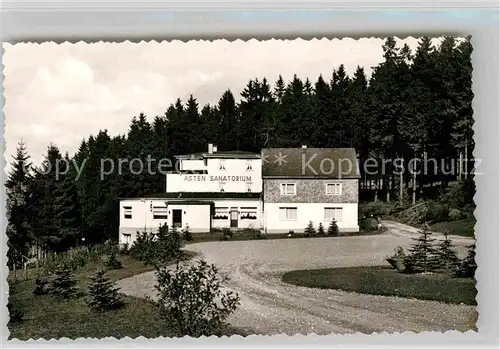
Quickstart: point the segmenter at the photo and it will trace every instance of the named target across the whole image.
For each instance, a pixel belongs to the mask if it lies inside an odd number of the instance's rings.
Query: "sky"
[[[63,154],[67,151],[72,156],[83,139],[106,128],[110,135],[126,134],[132,118],[144,112],[150,121],[157,115],[162,115],[171,103],[180,98],[185,102],[191,93],[202,107],[206,103],[215,104],[225,90],[230,89],[238,99],[241,91],[250,79],[266,77],[272,85],[281,74],[287,82],[296,74],[303,79],[308,78],[314,83],[321,74],[329,80],[334,69],[343,63],[348,74],[352,75],[358,66],[364,67],[368,77],[372,68],[383,61],[382,45],[385,39],[369,38],[356,40],[347,38],[330,40],[325,38],[310,40],[229,41],[223,40],[212,41],[117,43],[45,43],[41,44],[23,43],[13,45],[4,43],[4,75],[6,160],[11,163],[18,141],[23,140],[35,164],[40,164],[50,142],[57,145]],[[410,37],[405,39],[398,39],[398,45],[408,44],[414,51],[419,39]]]

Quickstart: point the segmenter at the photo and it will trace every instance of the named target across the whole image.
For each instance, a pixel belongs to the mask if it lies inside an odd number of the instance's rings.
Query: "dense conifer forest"
[[[82,236],[88,244],[118,238],[118,199],[158,194],[165,191],[165,177],[162,173],[150,174],[146,171],[135,175],[127,165],[100,179],[101,159],[141,159],[173,159],[174,155],[205,151],[208,143],[217,144],[219,150],[239,150],[260,152],[263,147],[355,147],[361,163],[368,158],[381,159],[403,158],[405,168],[409,159],[426,157],[441,160],[450,165],[459,158],[466,158],[473,164],[473,131],[471,43],[469,38],[461,41],[448,36],[437,46],[433,46],[430,38],[422,37],[414,53],[407,46],[399,47],[391,36],[383,45],[384,59],[368,78],[361,66],[349,77],[343,65],[332,67],[332,76],[319,76],[315,82],[294,75],[289,82],[282,77],[273,82],[261,77],[250,80],[243,90],[238,102],[234,91],[226,90],[215,105],[199,105],[195,95],[184,101],[178,100],[167,108],[165,114],[155,116],[140,114],[133,117],[127,135],[110,135],[107,130],[101,130],[83,140],[76,154],[62,154],[55,144],[49,144],[43,165],[30,164],[29,149],[20,141],[7,182],[8,212],[9,264],[20,263],[22,255],[27,255],[29,246],[35,243],[53,251],[63,251],[81,242]],[[361,166],[360,192],[361,200],[398,200],[400,176],[394,174],[394,166],[388,166],[384,172],[378,171],[378,175],[367,175]],[[453,174],[440,168],[416,177],[418,185],[417,200],[427,198],[425,188],[446,187],[448,182],[457,179],[457,164]],[[54,174],[55,163],[64,157],[84,168],[79,177],[74,165],[57,178]],[[404,189],[411,191],[412,176],[407,171],[403,176]],[[472,177],[472,164],[461,169],[460,178]],[[153,161],[152,170],[158,172]],[[124,120],[133,116],[123,115]]]

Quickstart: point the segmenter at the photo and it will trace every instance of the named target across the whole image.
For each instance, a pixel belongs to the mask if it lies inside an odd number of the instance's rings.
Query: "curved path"
[[[313,238],[200,243],[189,245],[187,249],[198,252],[202,258],[217,265],[219,269],[230,277],[227,287],[238,292],[241,298],[241,305],[229,320],[231,325],[255,334],[306,334],[310,333],[323,334],[339,333],[344,334],[360,332],[370,334],[374,332],[435,331],[457,330],[462,332],[475,329],[477,314],[474,306],[447,304],[431,301],[359,294],[333,290],[312,289],[281,283],[281,274],[290,270],[386,264],[385,257],[393,252],[397,245],[408,247],[414,234],[413,228],[392,222],[382,222],[389,230],[381,235],[327,238]],[[150,272],[119,281],[118,285],[125,294],[139,297],[154,296],[154,273]],[[456,242],[462,252],[473,240],[461,237]]]

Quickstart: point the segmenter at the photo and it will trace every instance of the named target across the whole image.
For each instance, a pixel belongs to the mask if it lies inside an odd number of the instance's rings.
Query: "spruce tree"
[[[314,236],[316,235],[316,231],[315,229],[312,221],[309,221],[308,225],[307,226],[304,231],[304,235],[308,237]]]
[[[473,278],[475,276],[476,268],[477,270],[477,265],[475,259],[475,244],[471,244],[473,245],[468,246],[468,253],[466,257],[461,262],[459,268],[457,272],[457,276],[469,278]]]
[[[51,293],[64,298],[69,298],[74,297],[78,295],[78,287],[76,286],[77,282],[70,268],[64,264],[60,264],[57,268],[55,272],[55,277],[52,282]]]
[[[74,179],[67,169],[65,168],[61,177],[57,183],[54,192],[55,216],[61,239],[61,248],[64,249],[77,245],[80,234],[80,220],[81,214],[77,190]],[[65,165],[70,163],[69,157],[66,153],[65,161],[66,159]]]
[[[328,236],[339,236],[339,229],[337,223],[335,219],[332,219],[328,228],[327,233]]]
[[[29,246],[33,238],[33,233],[31,224],[33,212],[31,208],[31,199],[32,179],[31,166],[30,157],[22,140],[17,147],[17,151],[12,164],[12,169],[9,174],[5,184],[7,197],[7,218],[8,222],[7,226],[8,262],[9,267],[20,267],[23,262],[23,257],[27,257]]]
[[[405,270],[410,273],[430,272],[439,267],[437,256],[437,252],[433,245],[434,239],[430,237],[431,233],[427,224],[424,224],[420,232],[420,236],[417,238],[412,238],[415,242],[409,250],[409,252],[405,259]]]
[[[456,252],[453,250],[453,246],[452,242],[449,238],[447,232],[445,232],[445,239],[440,243],[438,247],[437,252],[438,263],[439,267],[445,269],[449,271],[455,271],[458,266],[460,261],[458,257]]]
[[[326,235],[326,233],[323,225],[322,222],[320,222],[318,228],[318,235],[322,236]]]
[[[90,298],[87,304],[92,308],[101,311],[117,309],[123,307],[124,303],[116,287],[105,275],[105,270],[100,269],[102,270],[98,270],[96,274],[90,277],[91,281],[89,288],[89,294]]]

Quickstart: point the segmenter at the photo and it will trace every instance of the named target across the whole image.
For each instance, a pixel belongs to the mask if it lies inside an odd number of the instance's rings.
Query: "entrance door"
[[[173,223],[172,221],[173,227],[178,227],[178,228],[182,227],[182,210],[180,209],[176,209],[172,210],[172,217]]]
[[[231,208],[230,215],[230,227],[233,228],[237,228],[238,226],[238,212],[237,208]]]

